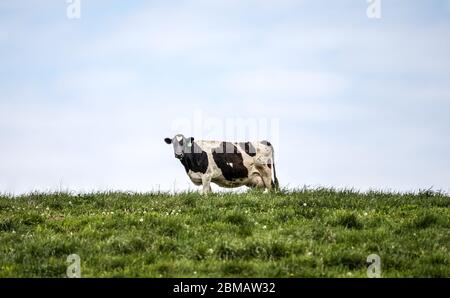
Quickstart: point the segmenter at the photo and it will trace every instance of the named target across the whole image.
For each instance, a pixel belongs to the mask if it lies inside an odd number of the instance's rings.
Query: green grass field
[[[265,194],[255,190],[240,194],[215,194],[203,196],[196,193],[168,194],[103,193],[83,194],[54,193],[50,194],[35,193],[16,197],[0,195],[0,277],[66,277],[67,255],[77,254],[81,257],[81,277],[367,277],[367,255],[378,254],[381,258],[382,277],[450,277],[450,197],[444,194],[428,191],[411,194],[373,192],[363,193],[345,190],[316,189],[312,190],[305,189]]]

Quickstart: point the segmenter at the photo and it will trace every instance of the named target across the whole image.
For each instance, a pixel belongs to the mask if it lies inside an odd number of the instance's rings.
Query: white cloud
[[[62,96],[66,96],[70,99],[75,99],[75,101],[86,102],[94,105],[103,104],[106,102],[115,102],[119,100],[125,100],[135,96],[142,91],[139,87],[143,85],[143,81],[139,74],[124,68],[96,68],[85,68],[75,71],[68,71],[57,78],[54,83],[53,88],[56,92]]]
[[[192,9],[184,10],[182,8],[174,9],[167,7],[160,8],[148,7],[141,11],[130,16],[113,25],[116,28],[109,34],[96,40],[92,47],[94,52],[113,54],[116,53],[135,53],[149,55],[151,59],[152,55],[164,56],[179,55],[186,56],[188,53],[205,48],[218,47],[235,42],[240,39],[239,32],[234,30],[229,30],[225,27],[217,27],[212,25],[207,15],[197,14]]]
[[[13,190],[17,192],[58,187],[60,183],[73,189],[117,189],[150,190],[158,185],[163,189],[171,189],[175,180],[180,188],[187,188],[189,182],[181,166],[162,139],[170,134],[174,119],[185,117],[192,119],[194,110],[201,109],[205,116],[223,120],[229,117],[280,118],[280,140],[276,147],[280,155],[277,168],[282,182],[295,186],[304,183],[344,186],[412,189],[436,182],[437,187],[448,187],[448,131],[450,59],[449,25],[445,22],[416,22],[405,17],[389,19],[389,9],[380,22],[371,22],[365,18],[365,2],[355,6],[309,1],[266,1],[254,0],[184,1],[180,3],[156,2],[118,12],[111,1],[85,3],[80,21],[70,22],[65,17],[65,3],[32,1],[32,10],[25,2],[3,1],[0,6],[11,14],[1,21],[0,42],[7,43],[2,49],[1,62],[11,70],[0,79],[3,90],[0,96],[0,135],[3,141],[0,150],[0,191]],[[295,145],[301,147],[301,156],[291,150]],[[210,131],[212,136],[223,137],[220,131]],[[40,13],[53,14],[51,18],[40,17]],[[361,7],[361,19],[354,19]],[[186,126],[184,134],[194,133]]]
[[[299,70],[267,69],[262,70],[248,71],[242,71],[231,76],[225,83],[232,93],[245,98],[271,98],[275,101],[281,101],[287,98],[295,98],[299,100],[314,99],[332,95],[336,96],[346,89],[348,84],[345,79],[337,75],[327,73],[303,71]]]
[[[61,183],[65,187],[78,190],[110,190],[114,189],[148,191],[160,185],[161,189],[171,189],[174,180],[183,181],[184,174],[176,164],[167,164],[174,158],[171,149],[163,141],[171,121],[164,120],[165,116],[154,112],[151,104],[143,106],[124,104],[109,106],[71,105],[45,106],[9,103],[1,103],[2,116],[0,123],[2,138],[9,140],[2,145],[0,157],[0,190],[18,193],[37,189],[42,190],[57,189]],[[162,168],[170,170],[160,172]]]

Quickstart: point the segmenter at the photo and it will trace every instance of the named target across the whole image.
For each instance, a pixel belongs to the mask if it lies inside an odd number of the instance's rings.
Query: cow
[[[276,176],[273,147],[270,142],[266,141],[254,142],[238,142],[216,141],[196,140],[192,137],[187,138],[182,134],[178,134],[171,138],[164,138],[165,143],[173,145],[175,158],[179,159],[191,181],[198,186],[202,185],[202,190],[204,194],[211,193],[211,182],[223,187],[228,188],[243,186],[247,186],[253,188],[263,188],[267,191],[279,188],[278,180]],[[272,181],[272,169],[274,178]]]

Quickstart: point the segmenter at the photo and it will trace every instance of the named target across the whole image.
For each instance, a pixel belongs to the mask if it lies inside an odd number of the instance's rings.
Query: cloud
[[[103,104],[107,102],[113,103],[121,100],[125,100],[141,92],[140,87],[143,83],[142,79],[137,72],[123,68],[118,67],[114,68],[103,68],[85,68],[75,71],[66,71],[60,76],[56,78],[53,88],[59,94],[73,100],[86,102],[92,105]]]
[[[232,93],[245,98],[271,98],[275,100],[282,100],[287,98],[306,99],[312,99],[336,95],[344,91],[348,84],[344,78],[334,74],[296,70],[276,69],[262,69],[264,70],[246,71],[242,71],[231,76],[225,83]]]
[[[166,123],[164,116],[154,112],[150,103],[144,106],[123,104],[96,106],[86,104],[82,105],[42,106],[35,104],[1,103],[2,117],[0,121],[0,138],[9,140],[0,148],[0,190],[18,193],[34,190],[57,189],[61,183],[65,187],[78,190],[107,190],[116,189],[142,191],[150,191],[158,185],[163,189],[171,189],[174,179],[183,180],[184,175],[183,171],[176,171],[176,164],[166,165],[173,155],[162,139],[170,122]],[[162,172],[158,170],[163,168],[172,169]]]
[[[83,3],[81,21],[68,21],[65,15],[66,2],[36,1],[27,4],[15,1],[2,1],[0,5],[3,15],[0,28],[1,57],[0,136],[3,141],[0,150],[0,191],[9,190],[17,192],[58,187],[61,182],[72,189],[115,189],[150,190],[160,185],[161,189],[172,189],[175,180],[179,188],[187,188],[190,184],[182,168],[162,139],[171,134],[174,121],[185,117],[192,125],[195,111],[200,110],[206,118],[213,118],[223,122],[228,119],[280,119],[279,140],[276,144],[279,160],[277,169],[283,184],[299,185],[303,183],[317,185],[414,189],[434,183],[439,187],[448,187],[448,139],[450,91],[447,85],[450,75],[449,20],[432,18],[440,4],[386,3],[381,21],[368,20],[365,14],[366,3],[345,2],[236,0],[163,2],[132,4],[128,2],[103,0]],[[214,138],[223,138],[223,131],[203,127]],[[176,129],[196,136],[193,125]]]
[[[169,7],[157,7],[147,6],[140,11],[129,16],[114,25],[114,30],[105,36],[101,37],[94,42],[92,47],[95,52],[99,52],[112,54],[119,53],[133,53],[142,54],[150,56],[155,55],[167,57],[167,56],[180,55],[186,56],[194,51],[202,50],[204,47],[211,48],[222,46],[238,41],[240,37],[237,30],[229,30],[225,27],[218,27],[211,23],[211,19],[205,14],[199,14],[192,10],[182,6],[176,9]]]

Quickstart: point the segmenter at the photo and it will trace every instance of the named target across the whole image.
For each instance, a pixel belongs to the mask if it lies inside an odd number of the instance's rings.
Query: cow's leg
[[[272,177],[271,172],[269,168],[268,168],[260,174],[263,180],[265,188],[266,188],[265,191],[266,192],[270,191],[272,188]]]
[[[203,194],[207,194],[211,192],[212,191],[210,183],[211,183],[211,175],[205,174],[203,175],[202,176],[202,187],[203,185],[202,192]]]
[[[261,176],[258,171],[258,173],[254,173],[251,177],[251,178],[247,186],[253,188],[264,188],[264,183]]]

